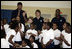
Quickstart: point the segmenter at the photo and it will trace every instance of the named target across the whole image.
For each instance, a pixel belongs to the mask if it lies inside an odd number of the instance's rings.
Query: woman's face
[[[41,15],[39,14],[41,13],[37,12],[35,14],[37,17]]]
[[[28,23],[32,23],[33,22],[31,18],[30,20],[29,18]]]

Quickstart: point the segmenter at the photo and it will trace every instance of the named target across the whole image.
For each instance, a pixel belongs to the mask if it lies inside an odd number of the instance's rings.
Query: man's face
[[[17,6],[20,11],[22,9],[22,5],[19,5]]]
[[[58,16],[60,15],[60,11],[58,9],[56,12],[57,17]]]

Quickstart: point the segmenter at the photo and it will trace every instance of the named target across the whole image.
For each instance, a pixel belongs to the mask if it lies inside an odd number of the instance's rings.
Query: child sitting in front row
[[[38,39],[38,36],[37,38],[38,34],[36,30],[34,29],[35,25],[32,23],[31,22],[30,29],[26,31],[26,33],[25,38],[29,40],[29,39],[32,34],[35,38],[36,41]]]
[[[62,43],[62,47],[65,48],[71,48],[71,26],[67,26],[65,29],[65,32],[68,34],[64,35],[61,35],[61,39],[63,42]]]
[[[54,37],[54,48],[60,48],[60,41],[59,40],[61,32],[62,31],[58,30],[58,26],[57,23],[53,23],[53,27]]]
[[[54,41],[53,43],[54,35],[53,30],[51,28],[51,24],[52,23],[48,22],[46,27],[48,28],[44,31],[42,31],[42,37],[41,41],[43,48],[54,48]]]
[[[35,38],[32,34],[29,39],[30,42],[33,48],[38,48],[38,45],[34,42],[35,40]]]

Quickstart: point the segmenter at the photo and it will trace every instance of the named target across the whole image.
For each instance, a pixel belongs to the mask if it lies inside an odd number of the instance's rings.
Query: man
[[[42,26],[44,21],[43,22],[43,17],[41,17],[41,13],[40,10],[36,10],[35,15],[37,16],[33,19],[33,23],[37,26],[36,27],[37,32],[38,30],[42,30]]]
[[[58,28],[61,32],[63,30],[62,25],[63,27],[64,22],[66,22],[65,18],[60,15],[60,9],[57,9],[56,12],[55,16],[57,16],[53,18],[51,22],[54,23],[54,22],[58,24]]]
[[[25,26],[25,20],[23,19],[27,17],[23,17],[23,15],[22,15],[24,11],[22,10],[22,6],[23,6],[21,2],[18,2],[17,7],[17,9],[12,12],[12,16],[11,19],[12,21],[16,19],[18,17],[20,17],[20,22],[24,24]]]

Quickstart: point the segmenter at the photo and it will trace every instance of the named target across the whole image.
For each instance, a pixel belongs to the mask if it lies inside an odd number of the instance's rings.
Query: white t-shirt
[[[36,30],[35,29],[31,30],[33,29],[28,29],[30,30],[27,30],[25,38],[28,39],[29,39],[31,35],[27,34],[30,33],[37,35],[35,36],[35,40],[39,39],[38,38],[38,34]]]
[[[68,34],[69,33],[64,32],[66,31],[64,30],[62,31],[62,35],[64,35],[64,36]]]
[[[7,24],[5,24],[4,27],[6,34],[7,32],[8,27],[9,29],[9,25]]]
[[[33,47],[34,48],[38,48],[38,45],[34,42],[32,43]]]
[[[24,28],[25,29],[23,24],[21,23],[22,28],[21,29],[22,32],[24,32]]]
[[[9,48],[9,44],[7,40],[3,38],[1,40],[1,48]]]
[[[42,34],[41,34],[37,37],[39,38],[39,42],[41,43]]]
[[[6,39],[8,41],[11,35],[15,35],[14,36],[12,40],[14,42],[15,41],[15,37],[16,33],[15,30],[11,29],[10,29],[7,34]],[[12,45],[13,46],[10,42],[9,45]]]
[[[52,31],[54,31],[54,37],[60,37],[61,33],[61,31],[57,29]],[[54,45],[56,45],[60,44],[60,41],[56,39],[54,39]]]
[[[22,41],[22,39],[19,31],[15,36],[15,41]],[[24,25],[21,23],[22,28],[21,29],[22,32],[24,32]]]
[[[26,47],[21,47],[24,48],[31,48],[28,46],[24,46]]]
[[[22,41],[22,39],[19,31],[15,36],[15,41]]]
[[[50,29],[48,30],[42,31],[43,43],[43,44],[47,44],[47,41],[48,43],[50,39],[54,39],[54,34],[52,29]]]
[[[71,34],[72,33],[68,34],[65,36],[64,37],[66,40],[66,42],[67,40],[70,45],[71,45]],[[63,42],[63,48],[71,48],[71,46],[68,46]]]

